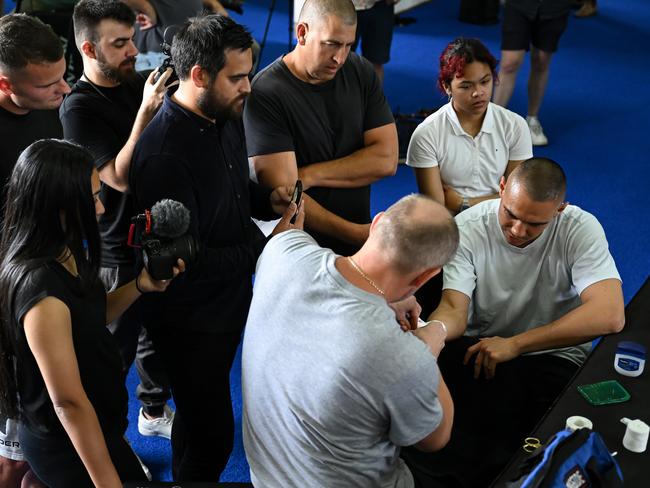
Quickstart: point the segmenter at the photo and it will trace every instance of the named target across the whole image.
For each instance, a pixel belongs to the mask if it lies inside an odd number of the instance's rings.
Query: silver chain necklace
[[[353,257],[349,256],[347,258],[356,271],[378,292],[383,296],[385,295],[384,291],[368,276],[363,272],[357,264],[352,258]]]

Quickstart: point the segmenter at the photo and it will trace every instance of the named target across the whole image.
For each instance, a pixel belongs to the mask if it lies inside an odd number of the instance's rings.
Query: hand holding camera
[[[149,273],[146,267],[144,267],[136,278],[135,283],[137,290],[141,293],[160,292],[164,292],[171,282],[171,279],[154,280]],[[173,274],[172,279],[185,271],[185,264],[183,260],[179,258],[176,262],[176,265],[172,268]]]
[[[173,200],[165,199],[153,205],[151,209],[133,218],[127,242],[129,246],[141,249],[145,269],[153,280],[162,281],[171,279],[177,274],[190,267],[195,261],[198,255],[198,243],[188,231],[190,223],[190,211],[181,203]],[[182,266],[177,262],[182,259]]]
[[[156,112],[163,102],[164,96],[168,88],[172,86],[175,83],[166,84],[172,75],[173,71],[172,68],[167,68],[161,73],[157,70],[152,71],[149,75],[145,83],[140,110],[152,116]]]

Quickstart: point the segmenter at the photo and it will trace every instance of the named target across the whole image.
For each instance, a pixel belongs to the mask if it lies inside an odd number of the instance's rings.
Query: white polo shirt
[[[407,152],[406,164],[415,168],[439,167],[442,183],[451,187],[463,196],[478,197],[498,193],[500,177],[504,175],[508,162],[512,160],[526,160],[533,156],[530,132],[525,120],[517,114],[490,102],[480,131],[475,137],[469,136],[462,127],[450,102],[424,120],[413,133]]]

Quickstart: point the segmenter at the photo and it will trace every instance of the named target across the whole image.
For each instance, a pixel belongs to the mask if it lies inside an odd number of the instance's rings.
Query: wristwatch
[[[459,208],[458,209],[458,213],[460,213],[465,210],[466,210],[470,207],[469,202],[469,197],[465,196],[462,197],[462,202]]]

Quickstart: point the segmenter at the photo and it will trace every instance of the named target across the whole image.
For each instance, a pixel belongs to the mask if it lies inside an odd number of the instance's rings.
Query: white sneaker
[[[543,146],[548,145],[548,140],[543,131],[543,129],[537,117],[535,116],[527,116],[526,119],[531,134],[532,146]]]
[[[167,439],[171,439],[171,431],[174,417],[174,413],[168,405],[165,405],[163,411],[163,416],[151,419],[146,418],[141,407],[140,410],[138,420],[138,430],[141,435],[146,436],[159,436]]]

